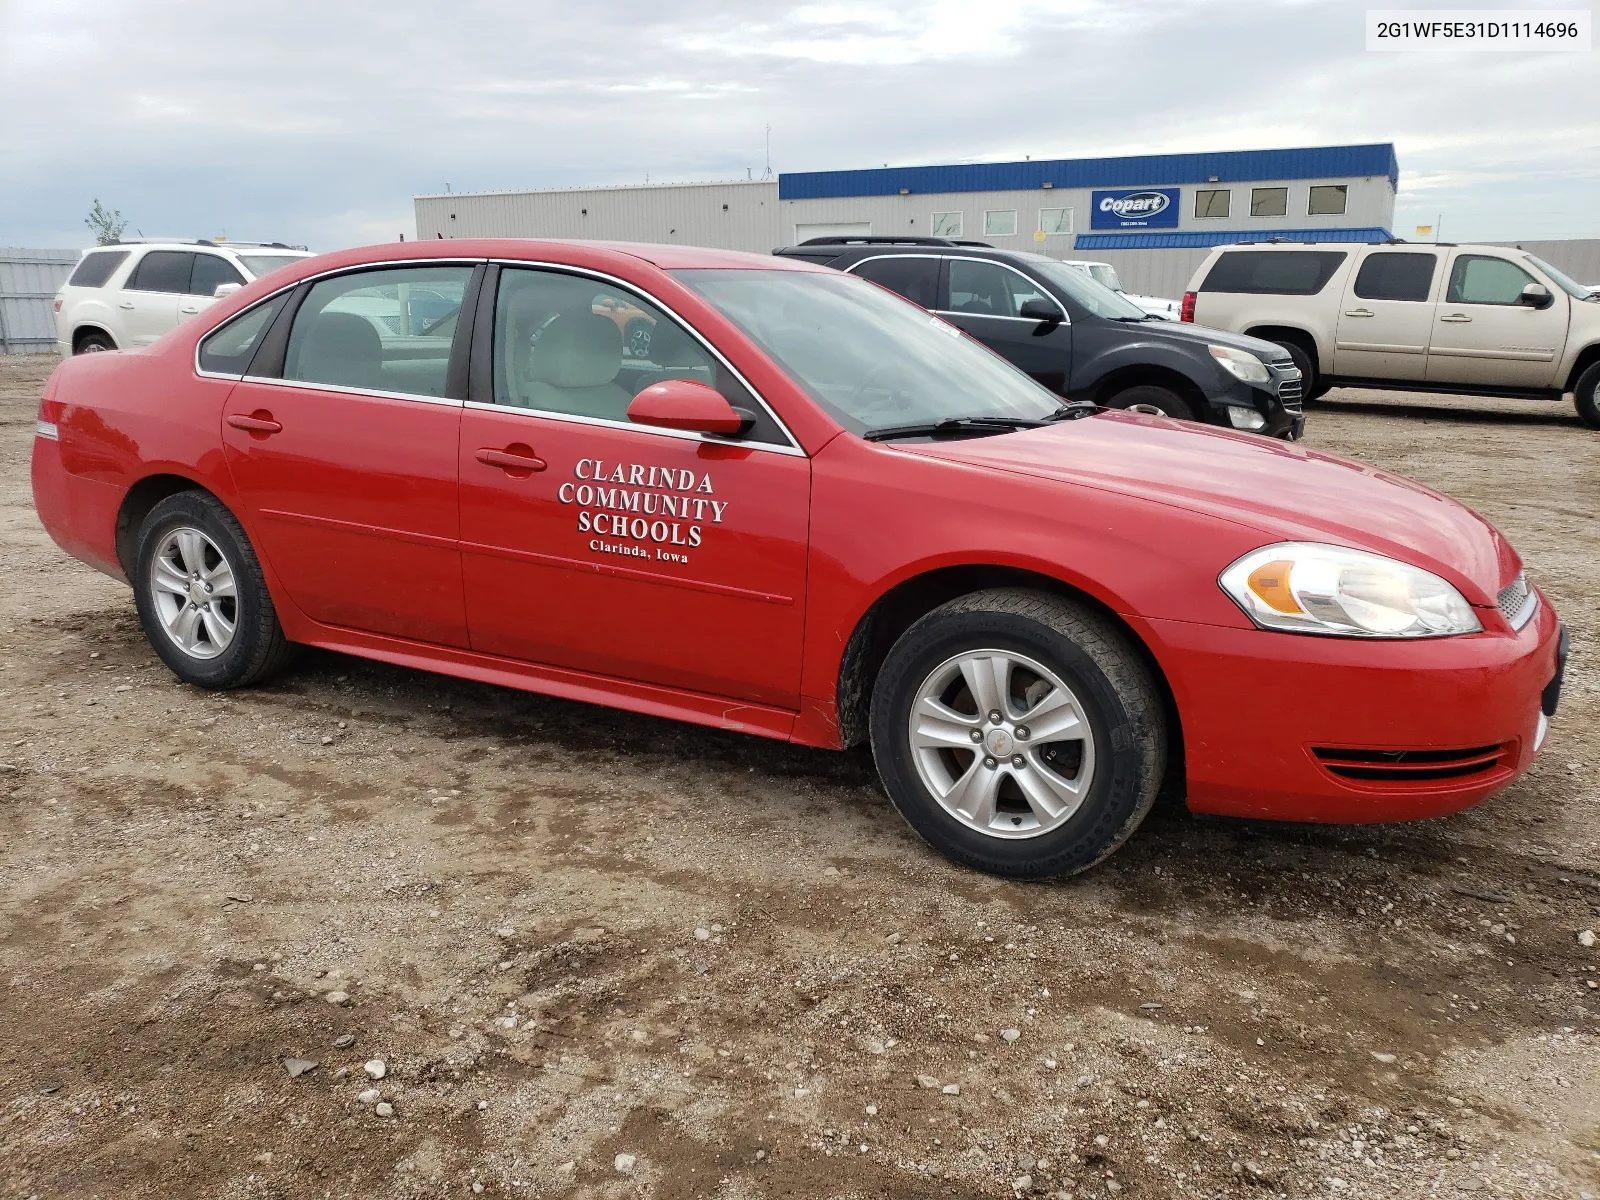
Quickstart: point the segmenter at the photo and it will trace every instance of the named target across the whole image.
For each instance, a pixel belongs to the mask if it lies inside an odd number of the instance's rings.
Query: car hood
[[[1461,503],[1412,481],[1364,463],[1274,439],[1137,414],[1112,412],[1006,435],[930,444],[901,444],[905,450],[980,467],[1126,495],[1207,514],[1260,531],[1263,544],[1283,540],[1323,542],[1372,551],[1420,566],[1452,582],[1472,605],[1491,606],[1497,592],[1521,567],[1514,550],[1488,522]]]
[[[1192,346],[1220,345],[1249,352],[1267,362],[1280,362],[1287,366],[1293,363],[1288,352],[1275,343],[1244,335],[1183,322],[1159,320],[1128,324],[1153,340],[1166,340]]]

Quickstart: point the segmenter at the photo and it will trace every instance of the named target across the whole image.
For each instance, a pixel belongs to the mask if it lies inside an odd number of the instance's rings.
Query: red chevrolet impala
[[[1246,434],[1069,404],[941,320],[866,281],[792,260],[682,247],[526,241],[445,241],[361,249],[305,260],[255,283],[144,350],[72,358],[55,371],[40,405],[33,461],[35,504],[48,531],[67,552],[129,583],[150,645],[180,678],[205,688],[243,687],[284,666],[297,643],[824,748],[869,742],[891,800],[924,838],[958,862],[1022,878],[1075,872],[1098,862],[1134,832],[1164,782],[1181,783],[1195,812],[1308,821],[1387,821],[1448,813],[1485,799],[1531,764],[1557,703],[1565,636],[1513,550],[1489,523],[1447,497],[1360,463]],[[371,312],[406,310],[413,295],[460,304],[445,320],[374,322]],[[627,308],[654,322],[647,353],[627,353],[610,310]]]

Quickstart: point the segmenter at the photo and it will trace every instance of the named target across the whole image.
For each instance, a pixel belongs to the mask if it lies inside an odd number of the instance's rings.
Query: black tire
[[[1275,343],[1288,353],[1301,373],[1303,402],[1317,398],[1328,389],[1319,387],[1319,376],[1311,356],[1299,343],[1294,341],[1273,339]]]
[[[1128,388],[1110,397],[1104,407],[1145,412],[1181,420],[1195,420],[1195,414],[1191,404],[1169,388],[1151,384],[1143,384]]]
[[[1577,414],[1585,426],[1592,430],[1600,430],[1600,362],[1594,362],[1584,371],[1577,381],[1574,389]]]
[[[295,651],[283,634],[257,558],[242,527],[227,508],[209,493],[185,490],[156,503],[141,525],[132,580],[140,623],[153,650],[185,683],[216,690],[239,688],[262,681],[286,666]],[[212,545],[204,553],[220,557],[231,570],[234,583],[231,615],[234,632],[220,651],[206,658],[186,651],[168,631],[162,616],[162,605],[172,597],[153,583],[157,555],[178,530],[198,530]]]
[[[1155,802],[1166,768],[1167,732],[1158,688],[1146,664],[1112,621],[1080,605],[1043,591],[996,589],[970,594],[941,606],[914,623],[891,648],[873,688],[870,743],[881,778],[895,807],[923,839],[951,860],[979,870],[1015,879],[1041,879],[1079,873],[1104,860],[1130,837]],[[1053,827],[1039,833],[1007,836],[984,832],[950,813],[920,775],[909,720],[920,689],[961,653],[980,649],[1025,656],[1057,675],[1076,699],[1094,738],[1094,769],[1080,804]],[[968,769],[976,772],[982,764],[975,756]],[[997,820],[1017,819],[1002,811]]]
[[[74,355],[117,350],[117,348],[112,338],[106,333],[96,330],[89,330],[79,335],[75,340],[73,350]]]

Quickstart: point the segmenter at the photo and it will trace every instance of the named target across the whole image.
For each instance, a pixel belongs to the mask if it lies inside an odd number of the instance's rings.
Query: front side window
[[[1514,305],[1520,303],[1521,291],[1535,280],[1518,266],[1498,257],[1463,254],[1457,257],[1452,267],[1446,302],[1454,304],[1479,304]]]
[[[868,260],[853,267],[851,272],[889,289],[924,308],[932,309],[937,307],[938,260],[930,257],[896,256]]]
[[[217,255],[200,253],[195,255],[191,276],[187,290],[190,295],[210,297],[215,295],[216,288],[223,284],[241,284],[245,282],[241,274],[228,261]]]
[[[1195,197],[1195,210],[1194,214],[1196,218],[1227,218],[1230,212],[1231,191],[1226,189],[1203,189],[1197,191]]]
[[[668,379],[682,379],[703,383],[718,390],[731,404],[757,417],[744,440],[787,443],[778,425],[738,379],[687,330],[646,297],[603,280],[545,269],[507,268],[502,271],[495,308],[493,393],[495,404],[541,412],[627,423],[629,404],[641,390]]]
[[[1017,231],[1017,210],[987,210],[984,217],[984,231],[986,236],[1014,236]]]
[[[111,276],[130,257],[127,250],[113,251],[93,251],[86,254],[81,260],[68,281],[68,286],[99,288],[104,286]]]
[[[975,414],[1040,420],[1061,410],[1060,399],[1011,364],[941,320],[882,290],[845,274],[772,270],[695,269],[673,272],[752,339],[809,396],[847,428],[858,433]]]
[[[1071,234],[1073,230],[1073,210],[1069,208],[1046,208],[1039,211],[1039,231],[1049,235]]]
[[[936,212],[931,215],[930,226],[931,236],[950,238],[960,238],[963,233],[963,212]]]
[[[1145,312],[1123,297],[1119,292],[1101,283],[1097,275],[1086,273],[1064,263],[1041,256],[1028,256],[1030,269],[1048,281],[1058,294],[1064,296],[1094,316],[1112,320],[1143,321],[1146,316]]]
[[[1346,258],[1346,253],[1338,251],[1240,251],[1225,251],[1217,260],[1201,286],[1201,291],[1256,294],[1315,295],[1322,289]]]
[[[149,251],[136,265],[125,289],[135,291],[182,294],[188,292],[194,256],[191,252],[171,251]]]
[[[365,271],[322,280],[313,285],[295,316],[288,343],[283,378],[290,380],[410,395],[441,397],[445,394],[455,323],[447,319],[458,310],[473,269],[468,266],[442,265]]]
[[[1315,185],[1310,187],[1308,201],[1308,215],[1341,215],[1346,213],[1348,185]]]
[[[199,365],[202,370],[221,374],[242,375],[246,373],[266,331],[287,300],[289,293],[282,293],[234,317],[202,340],[199,349]]]
[[[1356,296],[1363,299],[1406,301],[1427,301],[1438,256],[1432,253],[1378,251],[1369,254],[1359,270],[1353,289]]]
[[[1250,216],[1255,217],[1278,217],[1285,216],[1287,211],[1287,187],[1252,188]]]
[[[986,260],[952,258],[948,260],[948,284],[949,302],[945,307],[948,311],[977,316],[1019,317],[1021,305],[1032,299],[1049,299],[1040,285],[1011,269]],[[1053,307],[1060,307],[1055,301],[1049,300]]]

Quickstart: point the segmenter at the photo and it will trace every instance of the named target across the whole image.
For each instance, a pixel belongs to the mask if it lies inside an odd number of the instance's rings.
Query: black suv
[[[1155,318],[1095,281],[1056,260],[1038,254],[996,249],[985,243],[925,237],[819,237],[773,253],[810,261],[862,276],[892,290],[966,331],[1059,395],[1100,405],[1199,421],[1294,440],[1303,430],[1301,374],[1286,350],[1270,341]]]

